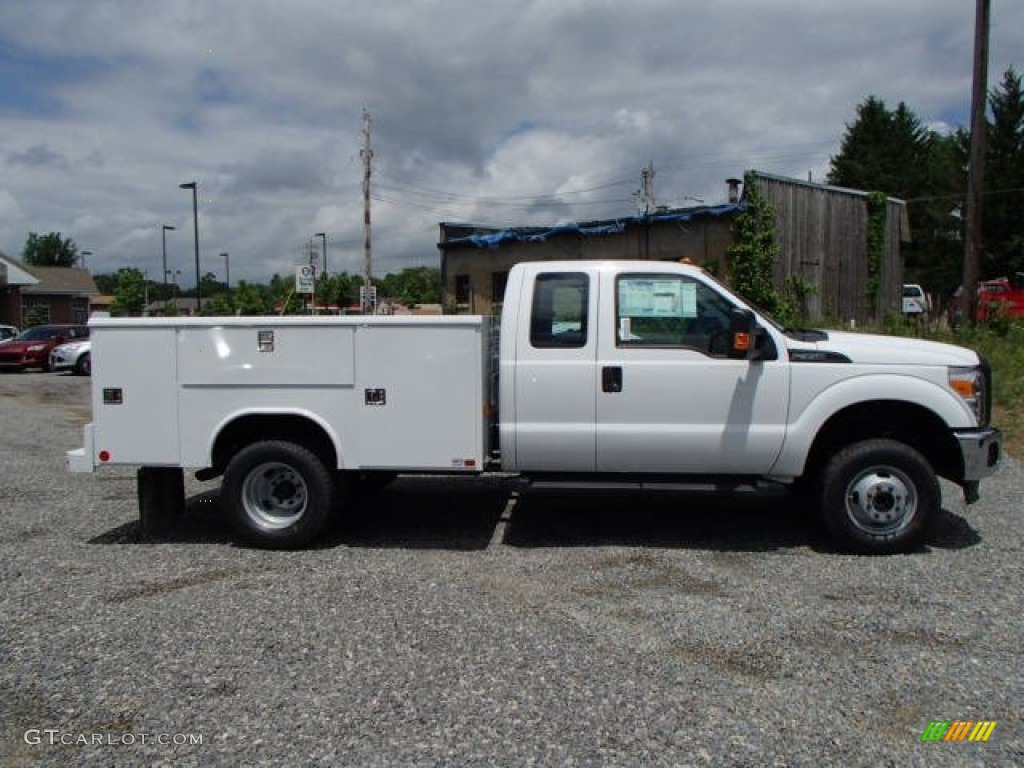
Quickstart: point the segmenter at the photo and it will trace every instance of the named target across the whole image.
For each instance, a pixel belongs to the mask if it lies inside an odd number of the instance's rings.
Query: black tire
[[[87,352],[80,356],[75,366],[74,371],[75,375],[84,376],[91,376],[91,353]]]
[[[862,554],[880,555],[906,551],[920,547],[940,509],[941,491],[938,480],[930,464],[917,450],[903,443],[887,439],[873,439],[852,444],[839,451],[826,463],[820,480],[818,497],[823,520],[833,540],[844,550]]]
[[[274,440],[254,443],[239,451],[228,464],[222,485],[222,495],[235,531],[246,542],[254,546],[273,549],[292,549],[307,545],[322,531],[332,515],[336,498],[336,485],[333,474],[313,452],[294,443]]]

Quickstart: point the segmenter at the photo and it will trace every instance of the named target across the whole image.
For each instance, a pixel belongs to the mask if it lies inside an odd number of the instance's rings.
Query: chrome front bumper
[[[978,486],[980,480],[993,474],[998,466],[1001,456],[1001,433],[998,429],[990,427],[959,431],[953,433],[959,444],[963,461],[964,473],[960,483],[963,487],[966,501],[971,504],[978,499]]]

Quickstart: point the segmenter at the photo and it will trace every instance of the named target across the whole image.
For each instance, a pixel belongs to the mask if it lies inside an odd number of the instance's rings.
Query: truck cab
[[[502,465],[509,470],[528,473],[687,474],[767,475],[782,447],[786,431],[790,365],[778,355],[779,345],[765,324],[743,329],[752,346],[737,353],[733,313],[751,311],[703,271],[676,264],[611,262],[586,264],[557,262],[544,265],[518,265],[509,276],[501,336],[500,423]]]
[[[960,484],[969,503],[977,499],[979,480],[993,471],[1000,458],[1000,432],[990,426],[991,373],[986,362],[971,350],[936,342],[833,331],[787,329],[755,310],[701,269],[686,264],[617,261],[519,264],[510,273],[502,318],[500,364],[500,442],[503,467],[542,482],[714,487],[725,489],[770,483],[788,486],[818,510],[836,540],[849,550],[876,553],[902,550],[920,544],[941,502],[937,476]]]

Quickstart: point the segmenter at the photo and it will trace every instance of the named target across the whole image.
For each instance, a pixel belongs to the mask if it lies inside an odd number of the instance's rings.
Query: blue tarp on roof
[[[467,244],[480,248],[494,249],[506,242],[542,242],[553,236],[568,234],[576,234],[582,237],[622,233],[627,227],[651,223],[674,222],[686,222],[705,217],[718,217],[732,215],[740,212],[745,209],[743,203],[668,210],[651,215],[593,222],[559,225],[549,228],[513,228],[480,234],[475,234],[447,241],[444,245]]]

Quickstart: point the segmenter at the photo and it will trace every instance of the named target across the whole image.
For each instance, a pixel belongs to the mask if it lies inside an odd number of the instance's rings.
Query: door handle
[[[606,366],[602,368],[602,390],[607,393],[616,393],[622,391],[622,368],[619,366]]]

